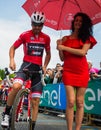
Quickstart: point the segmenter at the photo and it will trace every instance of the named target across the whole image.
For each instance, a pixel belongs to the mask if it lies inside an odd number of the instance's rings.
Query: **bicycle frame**
[[[30,87],[31,89],[31,79],[30,78],[26,81],[25,82],[25,86],[24,84],[23,88],[28,89],[29,92],[28,97],[28,113],[27,111],[28,115],[27,113],[28,117],[27,120],[29,120],[30,114],[30,109],[31,105],[30,107],[32,97],[31,99],[31,96]],[[18,109],[16,115],[18,115],[17,118],[19,118],[15,120],[18,121],[19,121],[21,113],[22,113],[22,107],[24,100],[23,98],[22,98],[18,106]],[[44,72],[38,71],[38,73],[42,74],[42,78],[41,79],[43,80],[41,80],[44,87],[46,85],[44,81],[44,75],[42,73]],[[28,73],[25,69],[25,72],[27,72],[27,75]],[[37,73],[37,71],[34,72]]]

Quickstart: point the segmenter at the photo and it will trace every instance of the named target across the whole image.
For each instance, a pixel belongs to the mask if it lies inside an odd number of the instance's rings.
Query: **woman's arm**
[[[83,49],[77,49],[69,47],[67,47],[61,44],[59,44],[57,49],[60,51],[66,51],[72,54],[80,56],[85,56],[86,55],[88,50],[89,50],[91,44],[89,43],[90,44],[86,43],[88,44],[85,43],[82,48]]]
[[[58,39],[57,42],[57,49],[59,52],[59,56],[61,61],[64,61],[64,58],[63,51],[58,49],[59,45],[62,45],[62,39]]]
[[[59,56],[61,61],[64,61],[64,58],[63,51],[59,51]]]

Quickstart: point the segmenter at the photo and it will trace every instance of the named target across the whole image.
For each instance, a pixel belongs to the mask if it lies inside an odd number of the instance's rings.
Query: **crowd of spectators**
[[[44,76],[44,80],[46,84],[52,84],[61,83],[62,81],[62,75],[63,69],[63,65],[59,63],[57,63],[55,67],[56,68],[47,68],[46,73]],[[90,61],[88,61],[88,65],[89,69],[88,71],[89,71],[90,80],[93,79],[97,79],[95,78],[100,79],[101,79],[101,69],[96,68],[97,67],[94,67],[92,62]],[[100,63],[100,68],[101,68],[101,61]]]
[[[59,63],[57,63],[55,68],[47,68],[46,73],[44,76],[44,80],[46,84],[54,84],[62,82],[62,78],[63,66]]]

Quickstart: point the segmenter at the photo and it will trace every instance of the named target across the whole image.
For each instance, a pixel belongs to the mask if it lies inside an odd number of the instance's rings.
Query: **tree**
[[[0,69],[0,76],[3,80],[5,77],[5,71],[2,69]]]

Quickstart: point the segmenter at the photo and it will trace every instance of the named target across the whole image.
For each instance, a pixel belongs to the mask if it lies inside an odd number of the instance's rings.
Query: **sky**
[[[26,0],[0,0],[0,47],[1,45],[0,54],[0,69],[4,69],[5,67],[9,67],[9,49],[14,42],[19,36],[21,33],[27,30],[31,29],[30,17],[28,15],[22,7],[22,6]],[[44,27],[43,30],[43,32],[49,35],[51,39],[51,51],[52,55],[51,60],[48,66],[48,67],[53,68],[55,67],[56,63],[62,63],[59,58],[58,53],[58,52],[56,49],[56,40],[59,39],[61,34],[62,34],[62,36],[71,34],[70,33],[70,31],[65,31],[59,32],[61,31],[56,31],[53,29],[47,28],[49,27]],[[100,66],[99,64],[101,60],[101,22],[98,24],[94,25],[94,29],[93,30],[95,39],[97,40],[97,44],[93,49],[89,50],[88,54],[87,55],[87,59],[91,61],[92,61],[94,67],[99,68],[100,68]],[[22,63],[23,55],[23,50],[22,46],[16,50],[15,56],[15,60],[17,68],[18,69]]]

